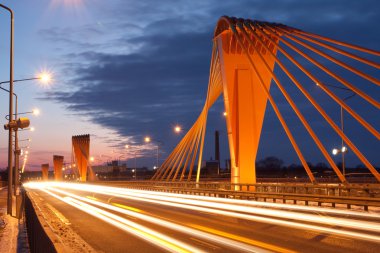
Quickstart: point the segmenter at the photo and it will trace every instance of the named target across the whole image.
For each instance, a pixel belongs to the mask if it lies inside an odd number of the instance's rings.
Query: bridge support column
[[[86,182],[87,180],[87,171],[89,163],[88,162],[90,149],[89,151],[90,145],[90,136],[88,133],[87,135],[83,135],[73,136],[72,139],[72,143],[75,156],[76,167],[77,167],[81,182]]]
[[[231,183],[236,184],[252,184],[256,183],[256,179],[255,162],[268,98],[260,84],[260,79],[250,64],[244,52],[238,45],[238,43],[230,30],[226,30],[217,36],[216,40],[220,62],[223,84],[223,90],[225,109],[227,114],[226,119],[230,152],[231,160]],[[257,64],[257,69],[267,89],[270,89],[271,76],[265,68],[264,64]],[[269,66],[274,67],[274,60],[269,53],[265,54],[261,51]],[[259,58],[256,51],[252,50],[248,50],[253,60]],[[248,187],[244,187],[239,190],[248,190]],[[258,46],[256,50],[262,50]],[[253,186],[249,190],[253,190]]]
[[[48,181],[48,180],[49,164],[43,164],[41,165],[42,175],[42,180],[44,181]]]
[[[63,163],[64,157],[62,156],[55,155],[53,156],[54,170],[54,177],[55,181],[61,181],[62,179],[62,173]]]

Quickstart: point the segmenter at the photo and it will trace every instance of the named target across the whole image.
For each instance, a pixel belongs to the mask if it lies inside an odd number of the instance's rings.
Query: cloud
[[[137,142],[147,133],[166,140],[172,147],[177,140],[173,138],[170,126],[178,122],[189,128],[197,116],[204,102],[207,87],[212,41],[213,30],[219,16],[227,15],[279,22],[313,32],[374,48],[379,47],[380,33],[372,30],[370,24],[379,23],[379,4],[375,1],[282,1],[179,1],[175,4],[169,0],[157,2],[153,1],[136,1],[126,4],[124,0],[113,6],[106,16],[108,21],[77,28],[59,28],[45,29],[40,32],[49,41],[60,43],[66,47],[62,72],[67,73],[66,86],[62,91],[49,91],[44,98],[65,104],[69,111],[88,115],[92,122],[115,130],[122,136],[128,136]],[[216,123],[211,121],[211,129],[218,128],[222,120],[216,119]],[[217,103],[217,110],[223,111],[222,103]],[[365,39],[355,34],[366,35]]]

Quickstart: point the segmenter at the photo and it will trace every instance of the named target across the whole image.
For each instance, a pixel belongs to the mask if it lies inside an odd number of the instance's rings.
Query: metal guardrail
[[[28,192],[25,195],[25,214],[27,230],[30,252],[33,253],[42,253],[40,252],[49,253],[55,253],[57,252],[51,239],[44,228],[44,221],[38,217],[36,212],[36,208],[33,204],[30,198]]]
[[[265,193],[284,193],[320,195],[335,196],[366,197],[374,198],[376,197],[380,198],[380,184],[321,184],[299,183],[268,183],[246,184],[234,184],[227,182],[202,182],[198,183],[192,182],[177,182],[155,181],[97,181],[101,184],[116,184],[147,187],[164,187],[190,189],[208,189],[219,190],[242,191],[251,191]]]
[[[271,200],[275,202],[280,199],[284,203],[291,201],[295,204],[302,202],[307,206],[312,202],[317,203],[320,207],[323,203],[327,203],[334,207],[338,204],[343,204],[349,209],[352,205],[361,206],[367,211],[369,206],[376,207],[380,207],[380,185],[331,185],[325,184],[321,185],[307,184],[251,184],[237,184],[214,182],[201,183],[185,182],[167,182],[145,181],[129,181],[125,182],[119,181],[97,182],[103,184],[120,185],[127,188],[142,189],[147,190],[187,194],[207,196],[265,201]]]

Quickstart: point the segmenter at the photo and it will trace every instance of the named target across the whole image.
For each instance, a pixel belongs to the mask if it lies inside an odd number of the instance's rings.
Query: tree
[[[283,165],[284,161],[274,156],[270,156],[258,161],[257,166],[258,168],[273,169],[281,169]]]

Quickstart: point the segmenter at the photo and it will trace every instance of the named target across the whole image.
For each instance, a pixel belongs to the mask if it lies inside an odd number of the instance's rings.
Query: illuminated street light
[[[226,117],[227,116],[227,112],[225,112],[227,111],[223,112],[223,116]]]
[[[94,162],[95,158],[91,156],[90,159],[89,157],[90,162]]]
[[[40,114],[40,110],[38,108],[34,108],[36,109],[32,109],[34,110],[32,111],[33,115],[38,116]]]
[[[342,148],[340,149],[335,148],[332,150],[332,154],[334,155],[338,155],[340,152],[342,155],[342,172],[345,177],[345,172],[344,159],[344,155],[347,151],[348,153],[348,150],[346,146],[342,146]]]
[[[43,82],[41,83],[48,84],[52,81],[52,77],[50,73],[48,72],[41,72],[39,75],[38,79],[39,79]]]
[[[340,153],[342,154],[342,171],[344,177],[345,175],[345,153],[347,152],[347,148],[343,145],[345,144],[342,136],[341,143],[341,150],[335,149],[333,149],[333,155],[336,155]],[[322,85],[327,86],[336,89],[350,92],[353,93],[347,96],[342,99],[343,102],[348,100],[356,96],[356,94],[352,89],[329,84],[324,84]],[[341,128],[341,132],[344,133],[344,113],[343,106],[340,106],[340,118]],[[320,86],[319,82],[315,84],[318,86]]]
[[[339,154],[340,153],[344,153],[348,151],[347,147],[345,146],[344,146],[340,149],[335,148],[332,150],[332,154],[335,155]]]
[[[134,158],[135,162],[134,166],[135,164],[134,168],[135,166],[135,171],[137,171],[137,150],[138,149],[134,148]],[[125,145],[125,149],[130,150],[131,148],[131,146],[127,144]],[[136,174],[135,175],[136,177]]]
[[[182,128],[178,125],[174,127],[174,131],[177,133],[180,133],[182,130]]]
[[[12,10],[5,6],[0,4],[0,8],[1,7],[7,10],[11,13],[11,37],[10,64],[10,76],[9,81],[4,81],[0,82],[0,88],[1,89],[9,93],[9,111],[8,126],[13,122],[13,117],[15,114],[15,120],[18,120],[18,109],[17,111],[18,103],[18,98],[14,91],[14,83],[17,82],[36,80],[40,79],[42,82],[47,84],[51,79],[51,75],[47,73],[42,73],[37,77],[22,79],[14,80],[13,75],[13,35],[14,31],[13,24],[13,14]],[[12,202],[9,198],[12,194],[11,190],[13,179],[12,180],[13,160],[12,156],[13,148],[13,141],[12,143],[13,130],[15,133],[14,137],[15,139],[15,146],[14,150],[15,156],[15,175],[14,194],[17,194],[19,166],[19,157],[20,151],[18,147],[18,128],[13,129],[12,127],[9,127],[8,154],[8,183],[8,206],[7,213],[10,214],[12,207]],[[14,95],[16,100],[15,107],[15,113],[13,113],[13,97]],[[9,90],[5,89],[1,85],[9,82]]]
[[[163,146],[163,142],[159,141],[160,140],[155,140],[155,141],[157,144],[157,161],[156,166],[159,167],[159,144],[162,144]],[[146,143],[150,143],[151,142],[151,138],[147,136],[147,137],[144,138],[144,140]]]

